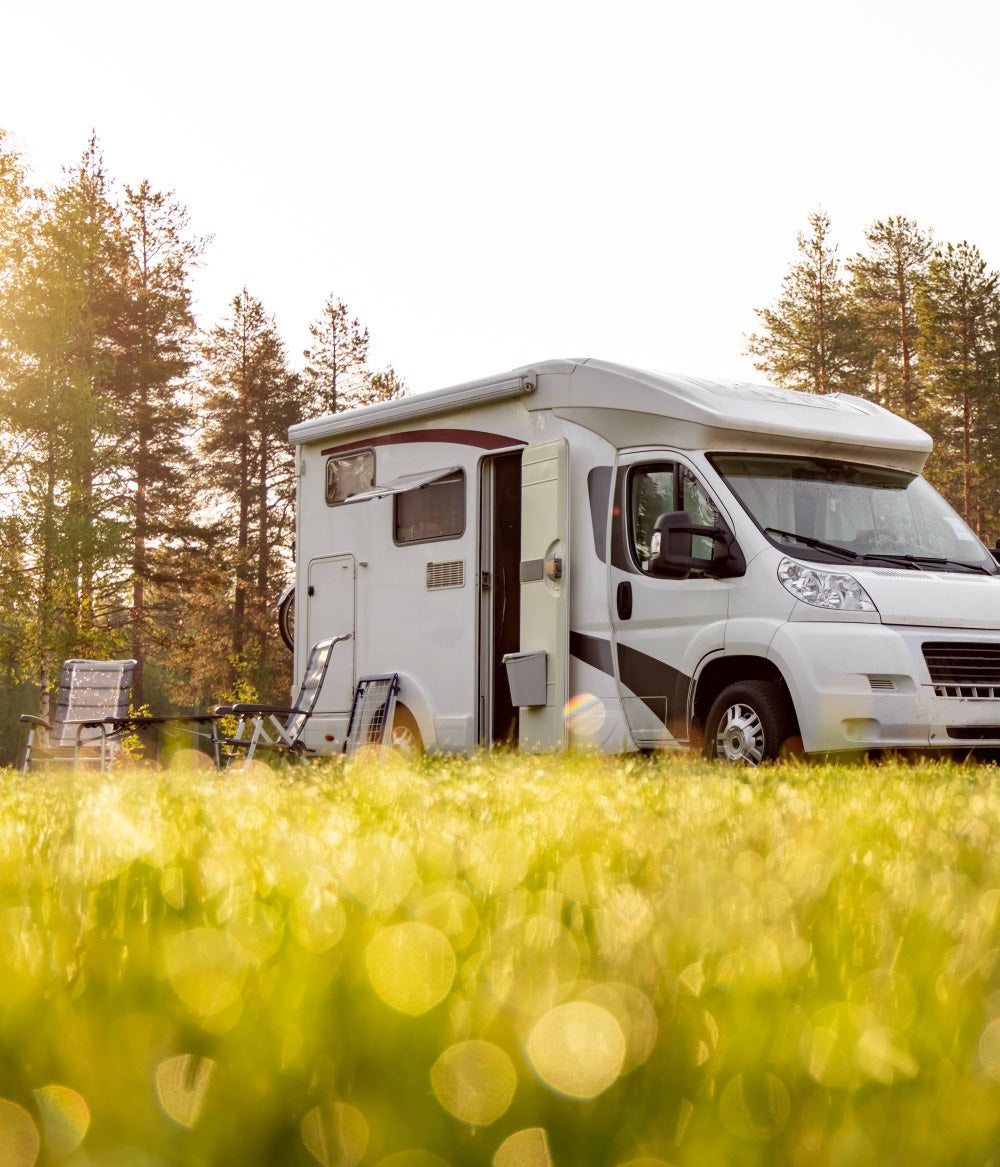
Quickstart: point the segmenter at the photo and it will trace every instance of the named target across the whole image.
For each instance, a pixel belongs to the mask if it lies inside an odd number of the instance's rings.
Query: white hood
[[[964,628],[1000,629],[1000,575],[992,576],[970,573],[925,571],[885,568],[859,569],[852,566],[851,572],[865,588],[874,602],[884,624]]]

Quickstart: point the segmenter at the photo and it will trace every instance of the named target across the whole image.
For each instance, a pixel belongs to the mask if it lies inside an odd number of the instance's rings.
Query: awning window
[[[343,500],[344,503],[353,503],[395,495],[423,487],[460,472],[462,467],[452,466],[446,468],[403,475],[351,496]]]

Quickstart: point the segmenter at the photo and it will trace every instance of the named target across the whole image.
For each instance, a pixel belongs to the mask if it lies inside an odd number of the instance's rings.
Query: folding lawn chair
[[[247,703],[215,706],[211,712],[218,717],[237,717],[239,721],[232,737],[224,737],[216,733],[214,740],[217,757],[227,752],[231,761],[241,751],[246,750],[244,765],[248,764],[258,749],[274,750],[296,760],[314,751],[303,742],[302,736],[321,692],[335,645],[352,637],[350,633],[333,637],[319,642],[312,648],[297,698],[292,707]]]
[[[104,661],[73,659],[65,662],[62,667],[52,715],[50,719],[28,714],[21,715],[20,721],[30,726],[23,767],[24,772],[47,763],[65,764],[98,763],[101,772],[109,769],[114,756],[119,750],[122,730],[118,722],[127,716],[135,660]]]

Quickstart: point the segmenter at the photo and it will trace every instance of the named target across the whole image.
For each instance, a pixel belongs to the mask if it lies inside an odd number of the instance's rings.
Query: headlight
[[[777,575],[783,586],[794,596],[805,603],[818,608],[843,611],[877,612],[876,606],[861,584],[850,574],[819,570],[786,557],[778,564]]]

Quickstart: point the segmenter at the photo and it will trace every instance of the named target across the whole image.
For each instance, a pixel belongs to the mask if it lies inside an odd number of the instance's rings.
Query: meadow
[[[865,766],[783,765],[741,772],[689,758],[518,757],[498,754],[469,759],[372,759],[217,774],[177,757],[172,769],[0,776],[0,1164],[111,1167],[242,1164],[386,1167],[726,1167],[730,1165],[993,1164],[1000,1162],[1000,769],[943,762]]]

